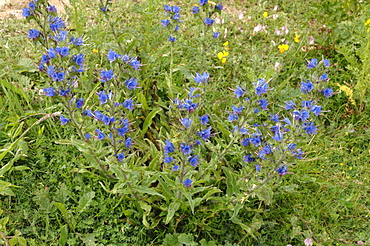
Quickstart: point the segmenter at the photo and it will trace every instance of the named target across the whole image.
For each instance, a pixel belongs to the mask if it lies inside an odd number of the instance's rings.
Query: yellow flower
[[[370,19],[368,19],[365,24],[366,25],[370,25]]]
[[[98,50],[97,49],[93,49],[93,53],[98,53]]]
[[[221,51],[223,52],[219,52],[218,55],[218,59],[220,59],[222,63],[225,63],[226,62],[226,58],[229,54],[229,52],[225,51]]]
[[[345,85],[341,85],[338,83],[335,85],[339,86],[339,89],[344,92],[345,92],[346,95],[349,99],[353,105],[356,105],[356,103],[353,96],[353,90],[349,87]]]
[[[223,45],[224,46],[229,46],[227,45],[229,44],[227,40]]]
[[[283,53],[289,49],[289,45],[285,44],[280,45],[278,46],[280,53]]]
[[[264,12],[263,15],[264,18],[267,18],[268,14],[267,12]]]
[[[299,37],[300,39],[300,36],[296,34],[295,33],[294,41],[298,43],[299,41],[300,43]]]
[[[227,51],[229,51],[231,49],[228,47],[223,48]]]

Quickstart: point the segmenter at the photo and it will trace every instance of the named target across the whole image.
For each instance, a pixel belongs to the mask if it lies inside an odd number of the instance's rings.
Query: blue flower
[[[129,110],[132,111],[130,110],[134,110],[133,109],[135,105],[134,106],[134,101],[130,98],[131,99],[126,99],[123,104],[123,107],[125,107]]]
[[[305,130],[308,135],[315,135],[317,130],[317,129],[313,122],[307,122],[303,123],[303,125],[302,129]]]
[[[84,54],[81,53],[77,55],[73,55],[72,59],[77,65],[82,66],[84,61]]]
[[[255,161],[255,158],[252,157],[251,154],[248,154],[244,156],[243,159],[244,162],[251,163]]]
[[[228,115],[229,113],[228,117],[228,121],[231,122],[238,120],[238,114],[234,113],[230,113],[229,111]]]
[[[303,94],[304,92],[305,94],[311,92],[313,89],[313,83],[308,80],[306,81],[308,82],[303,82],[302,80],[301,85],[301,87],[300,88]]]
[[[60,93],[59,91],[60,96],[66,97],[66,95],[67,97],[70,91],[70,89],[60,89]]]
[[[277,114],[273,115],[270,115],[269,117],[272,121],[277,122],[279,122],[279,117],[281,117]]]
[[[283,176],[284,175],[287,173],[287,167],[285,165],[281,165],[278,169],[275,170],[279,173],[278,174]]]
[[[56,95],[55,90],[53,87],[48,87],[50,88],[45,88],[43,89],[44,93],[45,96],[49,96],[51,97]]]
[[[307,66],[308,69],[312,69],[316,67],[318,64],[318,62],[316,58],[312,58],[311,61],[310,60]]]
[[[199,159],[198,160],[198,155],[193,155],[195,156],[190,156],[189,155],[188,160],[191,166],[196,167],[198,163]]]
[[[49,63],[50,59],[51,58],[47,55],[42,55],[41,60],[40,62],[43,63]]]
[[[63,72],[59,72],[58,74],[57,72],[57,79],[55,79],[59,82],[63,81],[65,78],[65,74]]]
[[[204,24],[208,26],[212,26],[214,24],[214,20],[211,19],[207,17],[204,22]]]
[[[183,125],[187,128],[189,128],[191,126],[192,122],[192,120],[188,118],[182,118],[181,121],[182,125]]]
[[[97,133],[97,137],[95,137],[99,140],[104,140],[105,138],[105,134],[98,129],[96,129],[95,132],[96,135]]]
[[[200,9],[198,6],[194,6],[192,9],[192,14],[196,14],[199,13]]]
[[[70,39],[70,43],[76,45],[76,46],[80,46],[84,44],[83,43],[82,37],[74,38],[73,35]]]
[[[323,107],[320,106],[314,105],[310,108],[311,112],[313,112],[315,116],[319,116],[321,113],[321,108]]]
[[[39,31],[35,29],[30,29],[32,30],[29,30],[28,38],[32,39],[33,40],[37,39],[40,35],[40,32]]]
[[[172,171],[178,171],[179,170],[179,166],[175,164],[173,167]]]
[[[199,136],[205,141],[210,138],[211,134],[211,131],[212,127],[211,127],[208,128],[203,130],[199,132]]]
[[[263,99],[258,101],[258,105],[260,106],[262,110],[267,110],[268,104],[268,103],[267,99]]]
[[[243,110],[245,107],[244,106],[240,106],[239,108],[234,105],[232,107],[234,115],[235,114],[241,114]]]
[[[34,12],[29,9],[25,7],[25,8],[22,9],[22,13],[23,17],[27,18],[27,17],[32,15],[33,13]]]
[[[192,185],[192,180],[188,178],[183,182],[183,183],[185,187],[191,187]]]
[[[255,168],[257,172],[260,172],[261,168],[260,165],[256,164],[255,163]]]
[[[175,151],[175,147],[174,146],[172,142],[171,144],[171,141],[167,139],[165,142],[164,152],[166,153],[170,153]]]
[[[65,41],[67,38],[67,31],[61,31],[56,35],[55,34],[54,39],[58,42]]]
[[[49,5],[50,6],[46,6],[48,7],[46,8],[48,12],[57,12],[57,10],[55,6]]]
[[[281,141],[283,138],[283,134],[280,130],[280,129],[276,131],[275,130],[275,135],[271,138],[277,141]]]
[[[127,148],[131,148],[132,144],[133,145],[132,139],[133,138],[129,137],[125,140],[125,147]]]
[[[56,51],[63,57],[67,56],[69,53],[69,48],[67,47],[63,47],[61,48],[57,47]]]
[[[102,120],[104,116],[104,114],[102,113],[98,110],[94,112],[94,118],[99,121],[103,121]]]
[[[56,72],[55,71],[54,67],[53,66],[49,66],[47,72],[47,73],[51,78],[53,81],[56,81],[58,77]]]
[[[32,1],[29,3],[29,6],[31,10],[35,10],[36,9],[36,5],[35,1]],[[36,0],[37,3],[38,0]]]
[[[181,8],[177,6],[171,6],[171,11],[176,14],[178,14],[180,12]]]
[[[330,65],[330,61],[328,59],[324,59],[324,65],[325,67],[329,67]]]
[[[169,36],[168,40],[173,43],[176,41],[176,38],[171,36]]]
[[[213,32],[213,38],[217,39],[218,38],[220,33],[219,32],[215,32],[214,34]]]
[[[76,99],[76,108],[81,109],[84,104],[84,99],[82,98],[78,98],[80,99]]]
[[[71,119],[69,119],[65,118],[61,113],[60,116],[61,125],[64,125],[71,121]]]
[[[100,81],[102,82],[106,82],[111,80],[113,77],[113,70],[111,69],[107,71],[101,71],[100,77]]]
[[[165,153],[164,159],[164,163],[169,163],[173,162],[174,158],[173,157],[169,157],[167,153]]]
[[[199,3],[200,6],[202,6],[208,3],[208,0],[200,0]]]
[[[50,27],[51,31],[56,32],[60,30],[66,26],[64,21],[59,17],[57,16],[53,18],[51,15],[49,18]]]
[[[333,94],[333,89],[332,88],[329,88],[322,90],[322,94],[327,98],[331,97]]]
[[[209,120],[209,116],[207,115],[203,115],[201,116],[200,117],[200,123],[204,125],[208,125],[207,124]]]
[[[130,62],[129,65],[135,70],[139,70],[141,65],[140,61],[136,60],[138,59],[133,58]]]
[[[313,106],[314,101],[312,100],[307,101],[309,100],[303,100],[302,103],[302,107],[305,108],[309,108]]]
[[[302,122],[307,121],[307,120],[310,116],[309,115],[309,111],[303,109],[303,110],[300,111],[296,110],[292,112],[294,113],[292,113],[294,118],[296,118],[294,119],[299,121],[300,119]]]
[[[128,131],[129,130],[128,126],[125,126],[121,128],[117,128],[118,135],[122,136],[123,138],[125,135]]]
[[[183,153],[184,155],[188,155],[192,153],[192,151],[191,146],[184,144],[186,143],[181,143],[180,145],[180,149]]]
[[[196,73],[196,77],[194,79],[195,82],[199,84],[203,82],[203,83],[207,83],[209,78],[210,74],[206,72],[202,73],[204,74]]]
[[[256,136],[254,137],[249,138],[249,142],[255,146],[256,147],[258,147],[261,143],[262,141],[260,137]]]
[[[161,20],[161,22],[162,26],[166,27],[170,24],[170,20],[166,19],[167,20]]]
[[[109,98],[108,94],[106,94],[104,90],[99,92],[98,91],[98,95],[100,103],[100,104],[104,104],[107,103],[107,102]]]
[[[268,87],[268,83],[263,79],[258,79],[257,84],[256,82],[256,86],[255,90],[256,89],[255,93],[259,96],[260,96],[264,93],[267,93]]]
[[[222,3],[219,4],[215,6],[216,9],[221,11],[223,8],[223,7]]]
[[[124,153],[121,153],[117,154],[117,159],[120,163],[121,162],[123,161],[125,157]]]
[[[329,81],[328,75],[325,73],[319,78],[323,81]]]
[[[113,62],[118,58],[121,56],[115,52],[111,48],[107,55],[108,60],[112,63]]]
[[[127,89],[132,90],[132,89],[136,90],[135,89],[139,87],[137,87],[138,83],[138,79],[132,78],[128,79],[123,83],[126,85]]]
[[[85,139],[88,140],[91,138],[91,134],[87,133],[86,135],[85,133]]]
[[[239,98],[243,96],[245,92],[240,86],[236,86],[236,89],[234,91],[237,99],[238,98]]]

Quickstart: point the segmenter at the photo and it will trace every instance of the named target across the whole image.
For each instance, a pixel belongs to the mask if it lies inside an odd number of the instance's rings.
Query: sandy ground
[[[24,7],[28,7],[28,5],[31,0],[0,0],[0,20],[5,18],[9,18],[13,17],[18,18],[22,18],[22,10]],[[63,13],[64,11],[64,7],[67,3],[68,5],[68,0],[49,0],[49,3],[57,7],[57,10]]]

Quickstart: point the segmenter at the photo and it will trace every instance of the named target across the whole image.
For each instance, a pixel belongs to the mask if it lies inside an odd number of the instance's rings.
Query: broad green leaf
[[[194,202],[192,198],[192,195],[183,189],[182,188],[183,192],[182,192],[187,199],[188,201],[193,214],[195,213],[195,206]]]
[[[193,235],[189,234],[180,234],[178,237],[178,241],[183,244],[188,245],[197,245],[199,244],[195,242],[194,239]]]
[[[140,193],[145,193],[150,195],[154,195],[162,197],[164,199],[166,198],[161,194],[154,190],[150,188],[138,186],[134,187],[133,186],[133,190],[134,190]]]
[[[59,245],[62,246],[66,245],[68,237],[68,224],[67,226],[66,224],[62,226],[60,232]]]
[[[179,208],[181,204],[181,202],[177,201],[175,201],[171,203],[168,208],[168,212],[166,217],[165,224],[168,224],[172,219],[174,215]]]
[[[80,198],[79,202],[79,206],[77,208],[78,213],[81,213],[86,210],[87,206],[88,207],[95,196],[95,192],[91,191],[91,192],[86,193]]]
[[[225,167],[223,167],[224,172],[226,176],[226,180],[227,188],[226,192],[228,196],[232,196],[234,192],[235,193],[238,193],[238,190],[236,184],[236,180],[234,176],[231,172],[230,170],[229,170]]]
[[[143,124],[142,132],[141,133],[143,137],[146,132],[147,132],[149,127],[152,123],[153,118],[160,112],[162,111],[162,108],[158,108],[154,109],[147,115]]]

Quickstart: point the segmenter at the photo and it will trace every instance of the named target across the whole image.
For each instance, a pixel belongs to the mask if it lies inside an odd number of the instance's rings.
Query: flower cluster
[[[177,6],[172,6],[164,5],[164,7],[165,15],[169,17],[169,19],[161,20],[161,23],[163,27],[168,28],[172,27],[171,32],[171,33],[176,32],[179,30],[179,25],[176,23],[181,23],[180,16],[181,18],[180,14],[181,8]],[[176,42],[176,38],[172,36],[174,34],[171,34],[168,38],[168,40],[172,43]]]
[[[208,142],[212,135],[212,128],[209,124],[210,118],[208,114],[199,115],[199,111],[197,110],[200,104],[200,97],[204,92],[205,88],[209,81],[211,75],[207,72],[202,73],[196,73],[193,79],[199,87],[191,87],[187,97],[182,100],[175,98],[174,103],[181,116],[179,120],[180,125],[180,129],[183,133],[184,137],[179,140],[178,151],[176,150],[173,143],[167,139],[164,148],[164,163],[172,163],[172,172],[180,171],[180,176],[183,177],[186,175],[186,170],[184,163],[188,163],[192,167],[196,168],[200,162],[199,157],[199,151],[194,147],[202,145],[203,142]],[[185,187],[189,187],[191,183],[189,178],[183,182]],[[194,93],[199,92],[198,95]]]
[[[286,101],[282,111],[274,112],[277,108],[270,106],[268,95],[270,88],[269,83],[263,79],[259,79],[254,84],[254,95],[241,86],[237,86],[234,90],[234,95],[238,100],[238,104],[232,106],[232,111],[228,111],[228,122],[239,123],[234,128],[234,134],[239,134],[241,137],[240,143],[245,149],[244,161],[247,163],[255,163],[255,169],[259,172],[264,168],[268,168],[270,164],[273,160],[280,159],[274,156],[281,156],[281,162],[287,163],[288,155],[298,159],[302,159],[304,152],[297,145],[294,141],[298,141],[297,136],[301,136],[300,130],[309,136],[315,135],[317,132],[316,120],[322,113],[322,106],[316,104],[322,100],[314,99],[321,96],[328,98],[334,93],[331,88],[322,89],[328,80],[328,76],[325,72],[324,76],[318,76],[314,84],[310,81],[302,82],[300,89],[303,95],[303,100],[296,104],[293,100]],[[286,164],[276,167],[280,163],[276,163],[273,167],[279,175],[284,175],[288,173],[288,168]],[[309,61],[307,68],[312,69],[316,68],[319,64],[315,58]],[[326,67],[330,66],[329,60],[323,60],[321,63]],[[251,117],[250,114],[256,114],[256,117]]]

